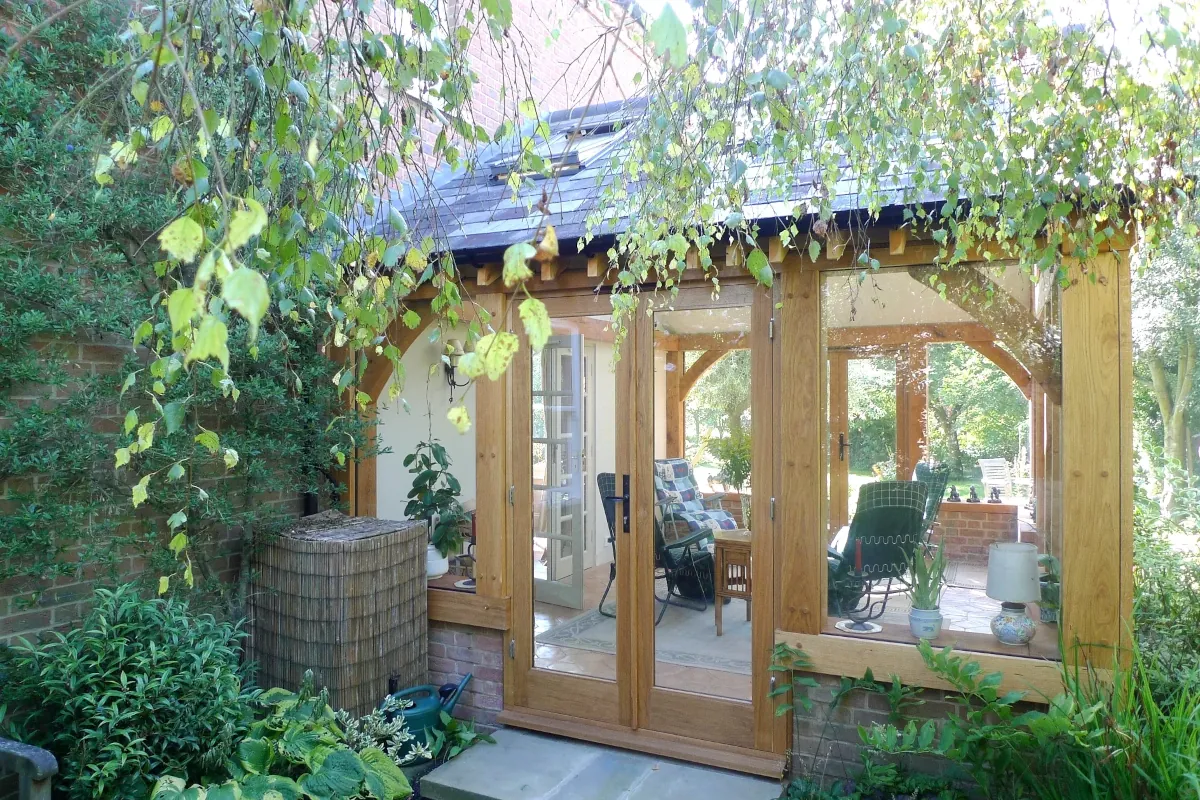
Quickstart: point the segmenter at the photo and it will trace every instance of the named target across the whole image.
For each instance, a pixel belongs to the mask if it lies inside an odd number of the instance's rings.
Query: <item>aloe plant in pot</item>
[[[940,635],[943,621],[940,609],[940,602],[946,583],[945,575],[948,563],[943,544],[940,542],[931,549],[925,550],[919,549],[910,560],[911,592],[910,629],[913,635],[921,639],[935,639]]]
[[[1061,595],[1061,575],[1060,562],[1055,556],[1048,554],[1041,554],[1038,559],[1039,565],[1046,568],[1046,572],[1040,576],[1040,599],[1038,603],[1039,619],[1044,623],[1058,623]]]

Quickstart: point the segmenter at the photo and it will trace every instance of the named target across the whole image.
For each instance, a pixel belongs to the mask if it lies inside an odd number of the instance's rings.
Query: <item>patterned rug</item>
[[[710,603],[704,612],[671,605],[659,625],[655,629],[655,660],[678,665],[699,667],[747,675],[751,674],[751,624],[746,619],[745,601],[735,599],[723,608],[723,636],[716,637],[714,610]],[[615,654],[616,620],[602,615],[595,609],[591,609],[546,631],[535,638],[539,644],[566,647]]]

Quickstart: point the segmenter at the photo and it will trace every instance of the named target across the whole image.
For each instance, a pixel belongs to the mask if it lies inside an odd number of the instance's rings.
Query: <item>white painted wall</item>
[[[432,343],[424,334],[409,349],[402,360],[406,377],[402,394],[396,401],[388,403],[386,389],[379,408],[379,433],[381,445],[392,450],[378,457],[377,514],[384,519],[404,519],[404,509],[413,477],[403,465],[403,461],[419,442],[432,437],[437,438],[446,449],[451,461],[451,470],[462,486],[461,500],[469,510],[475,507],[476,479],[476,459],[474,426],[465,434],[460,434],[445,417],[449,407],[449,388],[445,380],[440,358],[445,338],[467,339],[466,328],[462,327]],[[475,417],[474,389],[465,394],[465,404],[473,421]],[[430,365],[436,365],[436,370],[430,375]],[[456,402],[462,390],[457,389]],[[403,406],[407,399],[408,409]]]
[[[849,327],[885,325],[971,322],[975,321],[968,313],[939,295],[932,287],[914,280],[905,270],[884,270],[877,273],[869,273],[865,282],[858,283],[859,273],[830,273],[823,282],[824,298],[822,305],[826,327]],[[1034,283],[1015,266],[1004,268],[991,268],[984,271],[1027,309],[1033,305]]]

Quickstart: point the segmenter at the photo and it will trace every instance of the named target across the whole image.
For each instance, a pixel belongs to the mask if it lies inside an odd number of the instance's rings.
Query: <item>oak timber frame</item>
[[[1069,285],[1061,294],[1062,391],[1040,384],[1038,377],[988,337],[973,336],[967,327],[940,341],[963,341],[993,359],[1032,400],[1034,429],[1042,430],[1053,404],[1062,450],[1033,451],[1035,488],[1049,458],[1060,459],[1061,484],[1054,501],[1061,504],[1062,628],[1068,659],[1084,658],[1097,665],[1111,664],[1114,648],[1127,648],[1132,604],[1132,355],[1130,309],[1130,273],[1125,253],[1102,252],[1084,264],[1065,256]],[[860,678],[868,666],[877,675],[896,675],[908,685],[946,688],[925,669],[913,644],[834,636],[827,627],[825,550],[828,538],[825,486],[828,449],[826,393],[830,353],[856,344],[822,332],[821,277],[824,272],[856,269],[853,252],[827,249],[814,261],[772,239],[761,242],[776,275],[775,346],[767,352],[774,384],[765,400],[754,386],[756,403],[765,403],[777,434],[770,455],[777,541],[768,601],[755,604],[773,613],[774,640],[804,648],[816,673]],[[511,372],[498,382],[479,381],[476,386],[478,589],[474,596],[431,591],[430,618],[513,631],[514,513],[508,499],[515,472],[510,442],[516,432]],[[505,659],[505,720],[555,733],[748,771],[777,771],[791,739],[787,718],[756,737],[754,752],[627,726],[638,711],[619,699],[614,721],[584,720],[555,711],[530,709],[509,677],[513,665]],[[531,278],[528,290],[544,298],[578,295],[612,279],[603,255],[563,257],[555,274]],[[1006,686],[1053,695],[1062,687],[1056,662],[988,653],[972,653],[985,669],[1004,671]],[[937,258],[938,244],[908,239],[895,247],[896,230],[876,229],[867,234],[886,243],[872,253],[883,267],[928,268]],[[503,285],[495,280],[495,265],[483,264],[464,292],[492,314],[497,327],[520,328]],[[352,513],[369,516],[375,512],[375,468],[372,458],[351,464],[346,476]],[[730,247],[718,274],[724,287],[747,283],[743,249]],[[358,389],[379,398],[392,370],[386,360],[372,358]],[[393,323],[391,341],[402,351],[422,333]],[[684,274],[682,286],[712,286],[697,268]],[[429,295],[420,292],[412,299],[425,322]],[[677,402],[687,396],[681,381],[673,396]]]

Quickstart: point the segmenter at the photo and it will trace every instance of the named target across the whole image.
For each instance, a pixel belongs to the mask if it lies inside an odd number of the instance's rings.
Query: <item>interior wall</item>
[[[413,476],[403,464],[403,460],[422,441],[434,437],[446,448],[451,461],[451,471],[460,482],[462,489],[461,499],[468,510],[475,507],[476,483],[476,452],[474,427],[461,435],[445,417],[449,407],[449,387],[445,380],[440,357],[445,338],[456,338],[466,341],[467,327],[461,326],[434,342],[424,335],[410,347],[402,359],[406,379],[400,396],[394,401],[388,401],[386,389],[380,399],[378,418],[378,434],[381,446],[392,451],[377,456],[377,515],[385,519],[405,519],[404,510]],[[473,421],[475,417],[474,390],[455,389],[456,406],[461,392],[466,391],[463,401]]]

